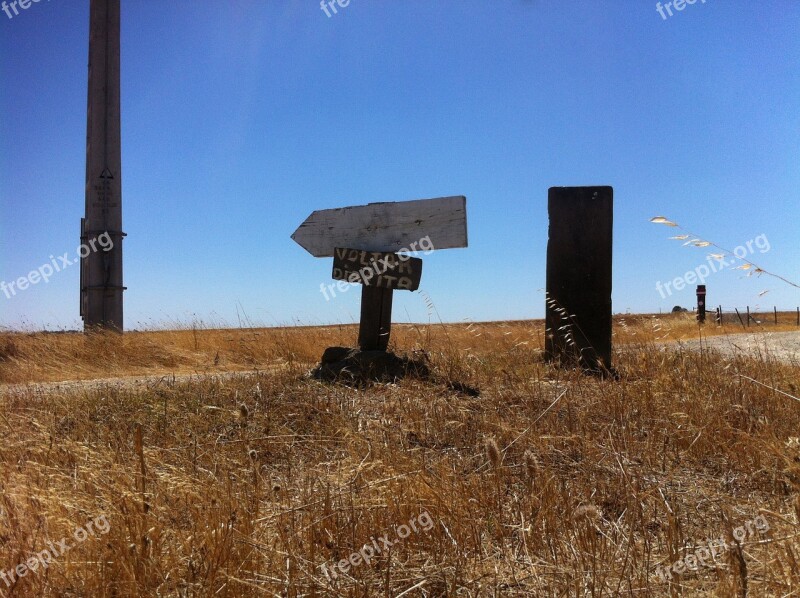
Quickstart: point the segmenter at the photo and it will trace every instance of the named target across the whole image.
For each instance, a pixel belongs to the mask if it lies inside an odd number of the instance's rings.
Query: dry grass
[[[406,380],[360,390],[308,380],[302,375],[327,345],[352,343],[354,328],[163,332],[126,335],[123,339],[69,335],[0,335],[0,378],[9,382],[182,372],[250,371],[177,382],[67,389],[54,392],[35,387],[6,389],[0,407],[3,471],[0,522],[0,568],[7,571],[102,513],[111,529],[77,546],[46,568],[29,573],[10,588],[0,581],[4,596],[381,596],[420,596],[790,596],[800,593],[798,522],[800,515],[800,403],[745,379],[740,374],[797,396],[798,368],[770,361],[694,354],[655,343],[698,334],[690,315],[665,317],[627,316],[615,326],[619,383],[553,369],[540,361],[541,324],[531,322],[398,327],[394,339],[397,350],[428,352],[437,381]],[[671,587],[655,578],[655,567],[678,560],[707,538],[715,538],[761,514],[770,523],[770,532],[751,536],[712,565],[675,578]],[[376,558],[329,582],[321,570],[426,511],[435,527],[413,534]],[[480,398],[457,393],[450,381],[481,388]]]
[[[228,372],[248,372],[273,367],[277,364],[310,364],[318,360],[324,347],[338,345],[352,346],[357,337],[357,325],[310,327],[234,329],[205,329],[189,328],[165,331],[129,332],[122,338],[72,333],[0,333],[0,384],[78,380],[94,380],[99,378],[201,374]],[[543,320],[441,325],[394,325],[392,333],[393,345],[402,350],[423,350],[431,346],[456,348],[462,353],[497,343],[506,348],[515,346],[538,350],[543,346]],[[795,313],[779,313],[779,325],[772,324],[771,315],[761,317],[763,324],[745,328],[729,322],[722,326],[714,325],[711,313],[707,325],[699,328],[693,314],[645,315],[614,316],[615,344],[666,342],[725,334],[800,330],[795,324]]]

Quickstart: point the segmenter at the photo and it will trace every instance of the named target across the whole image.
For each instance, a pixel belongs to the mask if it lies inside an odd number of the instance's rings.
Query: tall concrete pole
[[[123,331],[123,275],[122,242],[125,235],[122,231],[120,91],[120,0],[90,0],[90,22],[85,215],[81,223],[81,287],[80,310],[86,331],[100,328]]]

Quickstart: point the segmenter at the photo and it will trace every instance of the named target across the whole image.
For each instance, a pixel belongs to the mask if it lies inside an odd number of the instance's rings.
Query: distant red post
[[[705,323],[706,315],[705,305],[706,305],[706,285],[697,285],[696,296],[697,294],[697,318],[700,323]]]

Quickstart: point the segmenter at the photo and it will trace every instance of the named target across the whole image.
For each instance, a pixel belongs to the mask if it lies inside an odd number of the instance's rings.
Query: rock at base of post
[[[362,385],[371,382],[393,382],[408,376],[424,379],[430,377],[430,370],[425,360],[398,356],[392,353],[383,351],[362,351],[358,349],[343,347],[329,347],[324,352],[320,365],[310,372],[310,376],[315,379],[329,381],[337,381],[352,384]]]

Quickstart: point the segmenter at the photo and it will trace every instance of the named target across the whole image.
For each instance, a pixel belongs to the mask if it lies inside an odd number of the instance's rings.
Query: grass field
[[[360,389],[318,382],[304,376],[328,345],[354,344],[355,327],[135,332],[121,338],[70,334],[0,334],[0,412],[2,479],[0,483],[0,596],[800,596],[800,415],[798,362],[688,351],[674,340],[697,338],[701,332],[690,314],[615,317],[615,359],[622,379],[612,382],[553,368],[541,360],[542,322],[511,322],[395,327],[394,351],[428,356],[434,376],[428,381],[412,379]],[[126,377],[164,377],[97,385],[43,386],[29,383]],[[706,325],[702,335],[742,332],[741,327]],[[708,541],[722,537],[727,545],[706,559]],[[791,313],[783,323],[763,330],[797,330]],[[668,580],[657,569],[675,564]],[[480,397],[457,390],[479,388]],[[34,558],[48,549],[53,559]]]

